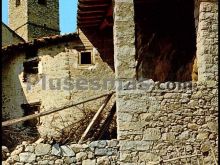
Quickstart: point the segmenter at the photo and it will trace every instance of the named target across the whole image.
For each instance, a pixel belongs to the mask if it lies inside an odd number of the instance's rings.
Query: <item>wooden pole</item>
[[[106,131],[109,127],[116,111],[116,104],[115,102],[111,110],[110,111],[110,112],[105,121],[101,127],[100,131],[98,135],[98,140],[100,140],[103,136]]]
[[[79,144],[81,144],[83,142],[87,135],[89,131],[90,131],[98,117],[99,117],[100,114],[106,106],[112,95],[113,94],[109,94],[106,98],[101,106],[97,112],[94,116],[93,118],[84,132],[81,137],[78,143]]]
[[[111,95],[116,92],[112,91],[114,92],[112,92],[98,96],[99,97],[94,97],[77,103],[70,103],[58,108],[51,108],[47,111],[41,112],[36,114],[30,115],[23,117],[19,118],[6,121],[2,122],[2,126],[5,127],[3,126],[8,126],[21,122],[33,119],[34,118],[40,117],[63,110],[74,106],[95,100],[96,100],[103,97]]]

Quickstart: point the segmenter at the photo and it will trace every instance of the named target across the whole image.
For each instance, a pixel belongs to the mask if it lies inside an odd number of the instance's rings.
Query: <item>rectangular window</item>
[[[38,4],[45,5],[46,5],[47,1],[46,3],[46,0],[38,0]]]
[[[16,0],[16,7],[20,5],[20,0]]]
[[[81,52],[81,62],[79,63],[84,64],[91,64],[92,60],[91,59],[91,52]]]
[[[82,51],[84,52],[80,52],[79,57],[79,64],[82,65],[87,65],[92,64],[92,53],[89,51]]]

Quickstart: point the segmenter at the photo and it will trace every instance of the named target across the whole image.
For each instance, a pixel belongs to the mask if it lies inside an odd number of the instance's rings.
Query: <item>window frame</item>
[[[79,52],[78,53],[78,60],[77,65],[78,63],[78,67],[82,68],[86,68],[90,66],[94,65],[95,61],[94,57],[93,52],[92,50],[83,50]],[[91,55],[91,63],[89,64],[82,64],[81,61],[81,56],[82,58],[81,53],[86,53],[84,52],[89,52]]]

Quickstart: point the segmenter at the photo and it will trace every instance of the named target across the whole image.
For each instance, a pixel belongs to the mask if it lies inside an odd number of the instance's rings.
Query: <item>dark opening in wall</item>
[[[40,107],[41,103],[39,102],[34,102],[36,103],[25,104],[21,104],[21,108],[22,108],[24,112],[24,116],[26,116],[38,113],[40,112]],[[40,118],[35,118],[30,120],[24,121],[23,125],[26,127],[34,127],[34,129],[37,125],[38,124],[40,123]]]
[[[194,61],[196,61],[196,33],[194,17],[194,0],[168,0],[170,1],[158,0],[151,1],[136,0],[135,3],[136,49],[137,71],[138,79],[152,79],[155,81],[191,81],[196,71],[196,62],[194,65]]]
[[[47,1],[45,0],[38,0],[38,4],[45,5],[47,4]]]
[[[16,7],[19,6],[21,2],[19,1],[21,0],[16,0]]]
[[[27,59],[29,60],[24,61],[23,65],[24,69],[23,80],[23,82],[28,82],[28,80],[32,74],[32,78],[35,74],[35,77],[38,77],[38,67],[39,61],[40,61],[38,57],[34,57],[36,58]]]
[[[79,57],[80,63],[81,64],[92,64],[92,57],[91,52],[81,52],[80,55],[80,59]]]

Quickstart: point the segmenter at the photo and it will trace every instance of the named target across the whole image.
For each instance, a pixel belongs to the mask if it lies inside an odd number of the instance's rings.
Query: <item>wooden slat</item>
[[[95,16],[79,16],[78,15],[77,20],[84,19],[99,19],[104,17],[102,16],[99,15]]]
[[[82,25],[78,24],[78,25],[80,28],[93,27],[98,27],[100,25],[98,24],[93,24],[85,25],[87,24]]]
[[[84,4],[79,4],[78,7],[79,9],[84,8],[88,9],[87,10],[91,8],[100,8],[109,6],[109,4],[96,4],[92,5]]]
[[[104,4],[102,3],[108,3],[112,1],[110,0],[79,0],[79,4],[95,4],[97,3],[102,4],[100,3]]]
[[[80,21],[80,24],[97,24],[102,22],[102,20],[92,20],[88,21],[84,20],[85,21]]]
[[[78,14],[81,15],[88,14],[101,13],[105,13],[107,11],[103,10],[95,10],[93,11],[78,11]]]
[[[103,21],[103,18],[96,18],[98,19],[92,18],[84,18],[86,19],[80,18],[82,19],[78,19],[78,22],[85,22],[89,21],[92,22],[90,21],[96,22]]]

